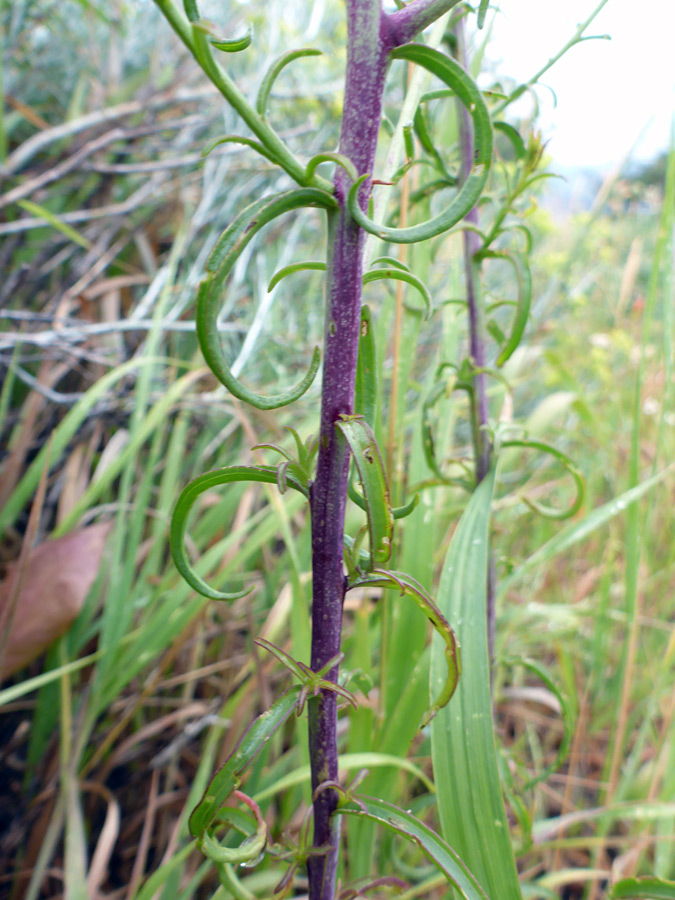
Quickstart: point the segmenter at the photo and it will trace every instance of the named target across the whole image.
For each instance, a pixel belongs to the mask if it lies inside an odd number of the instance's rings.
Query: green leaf
[[[376,281],[387,279],[398,280],[407,283],[416,288],[422,297],[425,304],[427,318],[431,314],[432,306],[432,299],[429,291],[424,282],[411,272],[398,267],[392,267],[380,269],[372,269],[363,275],[363,285]]]
[[[272,291],[277,284],[286,277],[299,271],[326,271],[326,263],[322,261],[309,260],[295,263],[286,266],[274,273],[268,285],[267,289],[268,293]]]
[[[211,43],[215,48],[224,52],[233,53],[241,51],[248,48],[251,44],[253,35],[252,30],[249,28],[245,35],[237,39],[226,39],[215,37],[210,38]]]
[[[208,830],[204,831],[199,838],[199,847],[202,853],[214,862],[221,865],[228,864],[251,864],[261,856],[267,843],[268,831],[266,823],[257,804],[248,796],[238,791],[234,791],[233,796],[238,800],[245,803],[253,814],[255,826],[253,833],[249,831],[250,825],[239,809],[232,807],[220,810],[218,817],[218,827],[227,824],[246,834],[243,840],[237,847],[223,846]]]
[[[183,0],[183,5],[185,13],[189,21],[192,23],[199,21],[200,15],[196,1],[197,0]]]
[[[256,99],[255,109],[264,120],[266,117],[266,111],[268,99],[274,83],[281,72],[286,66],[296,59],[304,57],[322,55],[322,51],[316,48],[309,47],[290,51],[284,54],[274,61],[264,76],[260,85]]]
[[[675,900],[675,881],[670,881],[654,877],[641,877],[639,878],[626,878],[614,883],[611,887],[608,896],[610,900],[619,900],[619,898],[626,898],[626,900],[669,900]]]
[[[514,439],[502,442],[501,447],[505,448],[512,447],[520,447],[538,450],[548,454],[559,460],[573,479],[576,491],[576,496],[570,506],[564,509],[555,509],[523,496],[522,500],[534,511],[548,518],[555,519],[565,519],[570,518],[576,514],[583,504],[585,490],[583,478],[578,468],[566,454],[545,442],[525,439]]]
[[[530,312],[532,293],[532,282],[529,264],[525,255],[517,253],[497,252],[489,251],[479,255],[480,258],[502,258],[511,264],[516,275],[518,290],[518,297],[516,307],[516,312],[511,328],[511,332],[496,361],[497,366],[501,367],[512,355],[519,345],[526,327]]]
[[[430,793],[435,793],[435,787],[423,770],[404,757],[378,752],[364,752],[341,754],[338,759],[339,771],[350,771],[375,768],[390,768],[407,772],[421,782]],[[271,797],[276,796],[293,787],[310,782],[310,768],[308,764],[290,772],[255,794],[254,798],[259,804]]]
[[[357,366],[355,384],[355,395],[354,408],[356,413],[363,416],[372,430],[375,425],[375,420],[378,389],[377,376],[376,346],[370,309],[367,305],[362,305],[361,310],[361,317]]]
[[[380,256],[372,261],[371,266],[380,265],[384,265],[388,267],[395,267],[409,272],[410,270],[409,266],[404,262],[393,257],[387,256]]]
[[[483,29],[489,5],[489,0],[480,0],[477,16],[477,24],[479,29]]]
[[[196,319],[198,339],[205,359],[211,370],[233,395],[259,409],[275,409],[293,402],[309,388],[318,370],[320,359],[318,348],[315,349],[308,373],[297,385],[283,393],[269,397],[264,397],[249,390],[233,375],[224,356],[217,327],[221,296],[227,276],[243,250],[262,227],[284,213],[303,207],[337,208],[337,201],[329,194],[316,188],[301,188],[266,197],[253,203],[240,213],[219,239],[209,257],[207,264],[208,275],[200,284],[197,302]]]
[[[559,703],[563,727],[563,734],[555,758],[549,765],[545,766],[524,784],[523,790],[527,790],[546,779],[562,765],[568,753],[574,728],[574,718],[571,705],[569,701],[558,687],[548,671],[543,665],[534,660],[523,658],[516,659],[506,658],[499,661],[504,664],[511,666],[521,666],[527,669],[539,678],[557,699]]]
[[[271,708],[257,717],[243,736],[234,752],[212,778],[201,801],[192,813],[189,820],[190,833],[195,837],[202,836],[218,814],[220,808],[237,788],[243,774],[280,726],[288,719],[296,705],[301,690],[301,686],[294,686],[276,699]]]
[[[465,900],[488,900],[488,896],[484,891],[463,860],[444,840],[425,824],[407,812],[386,801],[371,797],[360,796],[354,801],[340,808],[340,813],[371,820],[417,845],[424,854],[443,874]],[[495,893],[492,900],[501,900],[502,893]]]
[[[366,506],[370,544],[371,568],[388,560],[391,554],[394,518],[391,511],[390,496],[380,452],[372,430],[363,416],[350,416],[342,415],[336,426],[348,443],[361,481]]]
[[[424,45],[412,43],[395,48],[390,55],[392,59],[403,59],[419,64],[438,77],[453,90],[469,112],[473,123],[474,143],[474,163],[467,178],[454,199],[446,209],[426,222],[404,228],[395,228],[379,225],[364,213],[359,202],[359,188],[370,175],[364,175],[353,184],[348,194],[348,205],[354,220],[365,230],[385,240],[397,243],[412,243],[429,239],[444,233],[460,221],[476,204],[486,183],[492,160],[492,133],[490,117],[481,93],[472,79],[457,62],[438,51]]]
[[[490,510],[496,473],[493,468],[475,490],[457,527],[444,562],[438,596],[438,604],[442,614],[455,625],[464,657],[468,662],[451,703],[439,712],[431,724],[433,765],[443,834],[491,897],[501,900],[520,900],[521,894],[500,786],[491,704],[486,601],[488,569]],[[434,693],[444,677],[443,647],[435,638],[432,642],[431,688]]]
[[[355,166],[348,157],[333,151],[324,151],[312,157],[308,163],[305,172],[306,183],[310,183],[319,164],[326,162],[332,162],[343,169],[347,174],[352,182],[358,178],[358,173]]]
[[[217,146],[227,143],[235,143],[250,147],[274,164],[279,164],[279,157],[259,142],[251,138],[237,135],[224,135],[210,141],[203,149],[201,155],[203,159],[210,154]]]
[[[445,644],[444,652],[447,668],[447,675],[434,702],[423,718],[422,727],[429,723],[439,710],[448,704],[457,686],[461,671],[461,658],[459,645],[453,630],[437,605],[422,586],[412,577],[402,572],[374,569],[369,573],[359,577],[350,583],[350,588],[369,584],[397,590],[413,598]]]
[[[500,132],[508,139],[512,146],[517,160],[523,159],[527,153],[526,147],[522,137],[517,129],[510,124],[504,121],[493,121],[493,128]]]
[[[187,556],[184,543],[188,517],[192,507],[199,496],[206,491],[218,485],[246,481],[277,484],[277,468],[270,466],[236,466],[227,467],[203,474],[192,481],[184,488],[179,496],[172,516],[169,539],[171,553],[177,569],[190,586],[199,593],[211,599],[226,600],[235,600],[248,594],[249,590],[232,593],[221,592],[209,586],[196,572],[192,567]],[[286,484],[308,497],[307,488],[291,474],[286,474]]]
[[[82,247],[88,250],[92,248],[92,244],[86,238],[55,214],[43,206],[30,200],[19,200],[16,204],[27,212],[43,219],[70,240]]]

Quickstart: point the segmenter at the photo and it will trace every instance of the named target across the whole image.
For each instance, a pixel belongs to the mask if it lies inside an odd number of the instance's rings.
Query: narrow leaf
[[[190,832],[195,837],[201,836],[214,820],[220,808],[237,788],[242,775],[280,726],[288,719],[296,705],[302,687],[294,686],[277,698],[271,708],[257,717],[243,736],[234,752],[225,763],[214,775],[202,799],[191,815],[189,821]]]
[[[427,318],[431,314],[432,308],[432,300],[430,292],[424,283],[415,275],[398,267],[390,267],[392,268],[373,269],[363,275],[363,285],[376,281],[387,279],[398,280],[407,283],[416,288],[422,297],[425,305]]]
[[[233,395],[259,409],[275,409],[293,402],[309,388],[319,367],[319,351],[316,347],[308,373],[297,385],[285,392],[271,397],[264,397],[249,390],[233,375],[223,353],[217,325],[222,293],[228,275],[244,248],[263,226],[284,213],[304,207],[335,208],[336,202],[330,194],[314,188],[304,188],[280,193],[255,202],[242,211],[220,237],[207,262],[207,269],[210,274],[200,284],[197,302],[196,319],[198,339],[205,359],[211,370]]]
[[[367,513],[370,542],[371,568],[390,559],[393,533],[393,516],[391,510],[389,491],[380,452],[372,430],[362,416],[341,416],[336,426],[347,440],[362,484]]]
[[[211,599],[232,600],[245,596],[249,591],[245,590],[234,593],[221,592],[209,586],[194,570],[187,556],[184,544],[188,516],[197,498],[206,491],[218,485],[246,481],[277,484],[277,468],[272,466],[248,467],[244,465],[224,468],[203,474],[188,484],[182,491],[176,503],[171,522],[169,540],[171,553],[177,569],[190,586],[199,593]],[[307,488],[291,475],[287,474],[285,483],[307,496]]]
[[[502,258],[511,264],[516,275],[518,296],[516,306],[516,311],[509,336],[501,350],[496,362],[497,366],[501,367],[513,354],[521,342],[528,320],[531,306],[532,290],[532,282],[529,264],[525,255],[517,253],[495,252],[490,251],[481,255],[485,258]]]
[[[422,586],[413,577],[401,572],[376,569],[351,583],[350,588],[368,584],[394,589],[398,588],[402,593],[412,597],[444,642],[447,668],[447,676],[434,702],[424,717],[422,728],[435,716],[439,709],[447,705],[456,689],[461,671],[461,660],[460,649],[454,631],[436,604]]]
[[[366,304],[361,307],[361,317],[358,356],[355,385],[355,396],[354,409],[357,414],[362,415],[372,430],[375,426],[375,419],[378,389],[376,351],[375,338],[370,309]]]
[[[521,160],[525,157],[527,152],[525,144],[519,131],[512,125],[504,121],[494,121],[493,128],[501,133],[508,139],[512,146],[517,160]]]
[[[482,95],[473,80],[457,62],[439,51],[422,44],[411,43],[395,48],[390,55],[393,59],[402,59],[419,64],[438,77],[454,92],[469,112],[473,123],[474,141],[474,163],[466,180],[448,207],[426,222],[404,228],[393,228],[379,224],[368,217],[359,204],[359,190],[369,175],[362,176],[351,187],[348,197],[349,209],[356,222],[365,230],[383,239],[396,243],[412,243],[429,239],[445,232],[460,221],[476,204],[486,183],[492,160],[492,131],[489,113]]]
[[[340,813],[371,820],[417,845],[424,854],[443,874],[465,900],[488,900],[488,896],[484,891],[463,860],[442,838],[417,818],[386,801],[371,797],[360,796],[353,802],[340,808]],[[492,894],[493,900],[499,900],[502,894]]]
[[[565,519],[573,517],[579,510],[583,504],[585,490],[583,478],[578,468],[566,454],[554,447],[544,442],[533,440],[519,440],[515,439],[502,442],[502,447],[520,447],[538,450],[550,455],[559,460],[573,479],[576,491],[576,496],[570,506],[564,509],[555,509],[523,496],[523,501],[534,511],[548,518],[557,519]]]
[[[266,74],[264,76],[258,91],[255,107],[259,115],[264,119],[266,115],[267,102],[274,83],[281,72],[286,66],[296,59],[303,57],[321,55],[322,51],[318,49],[309,47],[287,52],[273,62]]]
[[[482,29],[484,26],[486,16],[489,5],[489,0],[480,0],[480,4],[478,9],[477,20],[478,29]]]
[[[608,897],[612,900],[619,900],[619,898],[626,898],[626,900],[669,900],[675,900],[675,881],[670,881],[654,877],[642,877],[640,878],[627,878],[616,882],[612,885]]]
[[[613,518],[625,512],[629,505],[637,500],[675,471],[675,464],[671,464],[660,472],[637,485],[592,512],[579,522],[570,524],[523,561],[519,567],[501,584],[501,593],[507,591],[511,585],[529,571],[568,549],[586,538]]]
[[[311,270],[322,271],[326,271],[326,263],[322,261],[315,261],[311,260],[309,261],[297,262],[284,267],[276,272],[272,277],[267,288],[269,294],[279,282],[288,276],[299,271],[307,271]]]

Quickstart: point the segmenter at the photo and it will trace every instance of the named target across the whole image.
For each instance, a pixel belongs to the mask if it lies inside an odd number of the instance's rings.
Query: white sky
[[[590,166],[608,168],[622,160],[635,144],[633,158],[648,159],[668,146],[672,119],[675,114],[675,0],[609,0],[586,33],[611,35],[611,41],[589,41],[574,46],[541,80],[557,94],[557,108],[549,90],[538,89],[544,134],[551,139],[547,148],[557,163],[563,166]],[[501,12],[495,16],[489,58],[502,63],[500,70],[519,80],[526,80],[563,46],[598,4],[599,0],[501,0]]]

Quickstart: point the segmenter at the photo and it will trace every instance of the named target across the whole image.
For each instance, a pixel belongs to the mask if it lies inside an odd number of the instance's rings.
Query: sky
[[[540,125],[549,142],[548,150],[558,165],[593,167],[609,171],[630,153],[633,160],[647,160],[668,147],[675,108],[675,0],[608,0],[586,34],[609,34],[611,39],[584,42],[575,46],[543,76],[542,82],[556,92],[557,106],[550,91],[544,88],[538,90],[541,113]],[[597,6],[600,0],[501,0],[501,11],[495,15],[489,57],[500,64],[498,70],[524,82],[537,71],[562,47]]]

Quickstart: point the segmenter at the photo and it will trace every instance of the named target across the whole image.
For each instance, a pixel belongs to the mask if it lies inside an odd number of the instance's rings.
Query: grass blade
[[[498,900],[520,900],[521,895],[501,792],[492,719],[486,612],[486,596],[490,511],[495,477],[494,468],[476,489],[459,523],[445,560],[438,595],[439,608],[456,629],[466,664],[454,698],[448,706],[439,711],[431,726],[433,763],[443,835],[474,873],[485,891]],[[445,676],[443,646],[435,637],[432,643],[431,692],[435,695]]]

